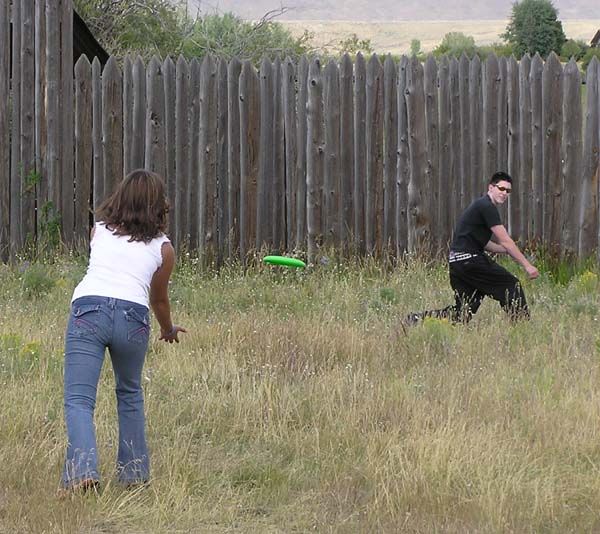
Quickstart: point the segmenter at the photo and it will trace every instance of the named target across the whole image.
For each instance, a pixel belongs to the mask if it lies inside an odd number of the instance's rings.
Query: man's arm
[[[503,225],[494,225],[491,229],[498,245],[505,249],[506,253],[510,255],[513,259],[523,267],[531,279],[537,278],[539,274],[538,270],[527,260],[518,247],[511,238]]]
[[[484,246],[485,250],[492,253],[501,254],[506,254],[507,250],[502,246],[492,240],[491,240]]]

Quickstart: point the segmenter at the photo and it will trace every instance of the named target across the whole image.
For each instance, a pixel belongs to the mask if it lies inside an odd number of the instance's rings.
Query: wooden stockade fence
[[[29,238],[42,238],[51,217],[60,217],[62,238],[69,246],[86,241],[91,212],[125,174],[139,166],[154,170],[165,177],[171,204],[170,234],[175,244],[219,260],[245,259],[250,251],[265,246],[275,252],[305,249],[313,260],[324,246],[350,253],[378,255],[385,251],[400,255],[407,251],[433,253],[446,249],[457,214],[473,199],[484,192],[487,179],[498,169],[514,175],[513,195],[503,214],[513,236],[522,242],[540,242],[566,256],[585,257],[599,253],[598,189],[600,129],[600,66],[595,58],[589,65],[584,84],[573,60],[564,67],[553,53],[544,64],[540,57],[506,58],[428,58],[424,64],[412,58],[344,57],[323,65],[315,58],[263,60],[259,68],[236,59],[227,62],[214,57],[172,60],[110,59],[105,67],[82,56],[74,66],[69,40],[70,0],[7,2],[0,0],[0,46],[13,54],[0,54],[0,244],[5,258],[19,250]],[[9,20],[14,23],[11,47]]]

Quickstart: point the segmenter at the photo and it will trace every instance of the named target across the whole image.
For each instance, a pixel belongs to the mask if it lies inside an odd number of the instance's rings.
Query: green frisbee
[[[284,256],[278,256],[274,255],[272,256],[266,256],[263,258],[263,262],[272,265],[276,265],[295,268],[305,268],[306,264],[302,261],[298,259]]]

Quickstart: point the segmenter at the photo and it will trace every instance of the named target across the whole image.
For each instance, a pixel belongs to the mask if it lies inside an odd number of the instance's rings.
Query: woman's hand
[[[173,343],[174,342],[179,343],[178,332],[187,333],[186,329],[182,327],[177,325],[173,325],[173,326],[169,332],[165,332],[161,330],[161,335],[159,339],[169,343]]]

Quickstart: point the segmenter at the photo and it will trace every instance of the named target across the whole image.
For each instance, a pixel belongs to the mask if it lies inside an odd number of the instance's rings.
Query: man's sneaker
[[[423,315],[419,313],[409,313],[404,319],[403,323],[407,326],[414,326],[420,323],[423,319]]]

